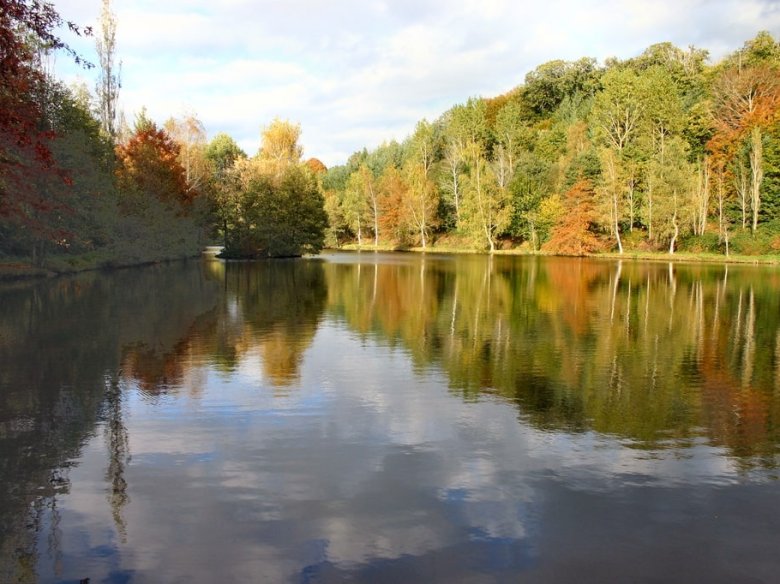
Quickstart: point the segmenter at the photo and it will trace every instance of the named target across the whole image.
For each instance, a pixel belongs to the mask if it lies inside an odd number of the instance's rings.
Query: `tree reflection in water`
[[[112,376],[106,380],[105,405],[105,426],[104,431],[108,449],[108,466],[106,472],[106,479],[108,483],[108,500],[110,505],[115,526],[122,542],[125,543],[127,539],[127,527],[123,512],[129,500],[127,492],[127,483],[125,477],[125,469],[130,460],[129,442],[127,429],[123,420],[123,390],[117,377]]]
[[[777,355],[780,313],[777,309],[778,277],[776,270],[555,258],[433,258],[404,262],[386,261],[380,256],[366,279],[366,265],[339,261],[326,264],[330,313],[363,335],[371,335],[407,349],[418,367],[436,366],[446,372],[453,390],[469,400],[485,393],[501,395],[517,404],[520,417],[541,428],[574,431],[593,430],[630,439],[636,448],[656,448],[688,444],[702,436],[714,445],[727,447],[741,466],[775,466],[780,430],[773,422],[779,414]]]

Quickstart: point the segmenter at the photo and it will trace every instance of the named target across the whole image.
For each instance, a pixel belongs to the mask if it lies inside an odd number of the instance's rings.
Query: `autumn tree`
[[[247,158],[246,154],[235,141],[232,137],[224,133],[219,133],[209,142],[206,148],[205,153],[206,158],[210,161],[211,167],[216,176],[219,177],[231,168],[237,160]]]
[[[51,224],[50,218],[68,209],[66,198],[49,197],[49,185],[54,187],[71,182],[65,170],[58,167],[52,153],[52,143],[56,135],[51,119],[50,80],[40,66],[39,53],[60,50],[66,52],[79,64],[83,60],[54,33],[64,22],[50,3],[21,0],[2,0],[0,6],[0,227],[22,228],[33,233],[41,240],[55,241],[61,239],[61,230]],[[79,34],[78,26],[67,22],[69,29]]]
[[[374,246],[378,248],[380,235],[379,228],[380,213],[379,200],[379,195],[377,181],[373,173],[366,163],[363,163],[357,171],[354,183],[355,187],[365,202],[364,204],[368,211],[372,227],[374,238]]]
[[[358,246],[362,246],[364,234],[368,228],[371,211],[365,194],[363,178],[359,172],[355,172],[350,175],[344,190],[341,202],[345,219],[349,227],[357,238]]]
[[[576,61],[554,60],[541,65],[526,75],[523,99],[538,116],[546,116],[555,111],[565,98],[573,96],[577,94],[591,96],[597,92],[601,72],[593,58],[583,58]]]
[[[564,202],[565,212],[561,215],[558,223],[553,227],[550,238],[541,249],[549,252],[566,255],[587,255],[600,250],[602,246],[595,232],[597,225],[597,214],[594,202],[595,193],[592,184],[587,180],[580,180],[566,193]]]
[[[780,108],[780,91],[779,68],[772,64],[744,68],[740,67],[730,69],[724,72],[715,83],[714,90],[716,133],[710,142],[710,147],[717,158],[739,165],[738,154],[742,144],[748,147],[749,174],[748,190],[751,213],[751,228],[754,233],[757,229],[761,202],[761,185],[763,178],[763,136],[766,131],[777,119]]]
[[[328,217],[328,227],[326,233],[326,242],[328,246],[338,247],[352,236],[351,230],[346,217],[346,210],[344,204],[344,198],[350,173],[350,167],[343,165],[330,168],[321,178],[326,213]]]
[[[489,132],[487,122],[487,106],[482,99],[471,98],[464,104],[456,106],[444,114],[443,149],[443,170],[440,181],[442,194],[454,213],[454,227],[461,228],[461,209],[463,194],[462,180],[465,167],[466,146],[471,142],[476,142],[484,146],[488,139]]]
[[[235,170],[236,163],[240,160],[246,160],[247,156],[231,136],[225,133],[219,133],[205,147],[204,155],[208,162],[208,166],[212,173],[209,180],[210,186],[207,191],[211,204],[211,210],[212,236],[221,239],[224,245],[229,228],[228,223],[231,209],[239,191],[237,174]]]
[[[668,178],[664,173],[670,170],[670,158],[681,154],[678,148],[671,156],[668,150],[669,142],[682,134],[685,115],[677,86],[668,72],[663,68],[657,65],[644,70],[641,75],[642,86],[640,123],[638,128],[637,147],[643,172],[644,192],[644,202],[642,215],[647,231],[648,240],[653,241],[656,235],[655,222],[658,215],[655,198],[659,187],[664,190]],[[706,226],[708,202],[704,196],[708,191],[708,183],[702,188],[699,206],[704,208],[704,218],[701,213],[696,216],[697,230],[703,233]],[[633,224],[633,211],[629,219]],[[683,155],[688,156],[687,150]]]
[[[653,237],[660,242],[668,243],[668,253],[674,254],[679,237],[693,230],[699,220],[693,193],[704,186],[695,184],[697,176],[693,165],[688,162],[688,147],[680,137],[667,139],[662,156],[655,158],[650,170],[653,186],[654,215],[653,224],[654,228]]]
[[[301,134],[300,124],[292,123],[286,120],[275,118],[270,124],[262,129],[261,138],[261,147],[258,155],[258,159],[262,172],[271,175],[279,175],[286,169],[292,165],[297,165],[300,161],[303,150],[298,142]]]
[[[309,158],[305,163],[308,168],[316,175],[320,175],[327,172],[327,167],[322,161],[317,158]]]
[[[117,171],[120,187],[127,193],[141,193],[141,199],[134,199],[142,202],[145,197],[153,196],[169,204],[176,204],[183,208],[193,201],[194,193],[187,187],[186,172],[179,160],[180,148],[167,132],[159,127],[146,116],[145,112],[140,113],[136,122],[134,132],[126,144],[117,146],[117,155],[119,166]]]
[[[171,118],[165,122],[164,129],[176,143],[179,148],[179,162],[184,170],[186,183],[188,191],[194,197],[204,192],[207,188],[214,171],[212,167],[212,161],[207,155],[207,138],[204,124],[193,114],[188,114],[178,119]]]
[[[609,227],[615,238],[619,252],[623,254],[623,245],[621,235],[621,225],[625,218],[625,203],[628,198],[629,210],[633,210],[633,199],[638,177],[638,170],[632,151],[639,137],[645,106],[642,101],[644,95],[645,85],[637,73],[629,69],[612,68],[602,78],[603,90],[596,95],[593,111],[593,120],[595,132],[602,149],[601,156],[605,179],[600,190],[608,211]],[[634,219],[630,216],[629,223]]]
[[[388,234],[396,243],[405,243],[410,235],[415,229],[410,220],[406,203],[409,197],[409,187],[402,172],[392,165],[385,168],[378,182],[381,227],[384,233]]]
[[[533,250],[538,250],[547,234],[541,211],[541,203],[552,195],[554,190],[552,165],[529,152],[522,152],[518,159],[514,176],[509,188],[512,204],[512,217],[510,227],[510,231],[513,235],[529,241]]]
[[[224,239],[223,257],[288,257],[317,252],[323,247],[328,218],[320,185],[321,180],[301,159],[302,149],[298,143],[300,125],[276,119],[264,129],[261,148],[257,156],[251,159],[243,158],[234,142],[224,137],[207,149],[215,161],[219,186],[216,200]]]

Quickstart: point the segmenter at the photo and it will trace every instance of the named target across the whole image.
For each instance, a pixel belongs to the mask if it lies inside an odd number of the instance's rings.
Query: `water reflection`
[[[636,447],[653,448],[690,443],[702,435],[713,445],[724,446],[745,465],[758,464],[775,467],[780,429],[774,422],[780,412],[778,396],[780,313],[777,303],[779,282],[777,270],[549,258],[439,258],[386,264],[381,256],[370,266],[335,261],[326,265],[330,311],[354,329],[407,349],[419,367],[436,366],[446,371],[451,388],[468,399],[493,392],[515,402],[523,419],[540,428],[573,431],[594,430],[631,439]]]
[[[388,254],[331,254],[322,260],[174,265],[0,288],[0,581],[258,581],[517,581],[622,580],[630,579],[639,566],[659,580],[765,578],[780,569],[771,543],[777,527],[765,519],[780,514],[776,483],[780,373],[780,278],[775,268],[694,266],[566,259]]]
[[[167,352],[182,335],[181,325],[216,305],[218,286],[205,280],[199,265],[170,264],[160,267],[121,271],[111,274],[90,273],[51,281],[6,285],[0,288],[0,582],[36,582],[36,560],[42,552],[60,558],[62,528],[60,505],[62,498],[72,494],[70,473],[87,442],[104,432],[110,462],[105,464],[105,495],[116,512],[116,527],[122,532],[122,510],[126,497],[123,480],[127,438],[123,428],[121,398],[118,383],[123,352],[127,346],[155,347],[157,351]],[[55,573],[60,569],[60,560],[55,558]]]
[[[321,263],[315,260],[307,261],[280,260],[273,262],[210,262],[206,266],[210,280],[221,282],[223,290],[221,303],[213,310],[201,315],[190,324],[180,327],[184,334],[167,353],[146,345],[128,346],[122,360],[124,376],[138,383],[142,391],[149,395],[170,393],[185,388],[196,395],[202,392],[202,381],[192,377],[200,364],[209,363],[226,374],[234,372],[242,365],[256,368],[258,374],[280,389],[293,384],[297,379],[303,353],[311,342],[324,309],[327,296]]]

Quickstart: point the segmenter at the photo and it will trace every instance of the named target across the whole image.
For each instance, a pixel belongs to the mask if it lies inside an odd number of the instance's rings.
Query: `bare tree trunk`
[[[375,248],[378,247],[379,237],[378,215],[377,198],[373,186],[370,189],[372,199],[372,203],[374,222],[374,244]]]
[[[620,236],[620,232],[618,220],[618,206],[617,193],[613,191],[612,203],[613,225],[620,255],[623,254],[623,248],[622,241]]]
[[[675,246],[676,241],[679,235],[679,227],[677,219],[677,194],[675,190],[674,195],[674,211],[672,221],[674,229],[674,233],[670,242],[669,254],[674,254]]]
[[[724,241],[724,205],[725,193],[724,184],[723,169],[719,167],[718,172],[718,211],[719,233],[719,242]]]
[[[611,198],[610,213],[611,227],[614,231],[618,246],[619,252],[622,255],[623,249],[619,228],[618,202],[620,183],[616,166],[614,156],[611,152],[607,152],[606,159],[608,178],[608,191]]]
[[[459,182],[458,167],[456,164],[451,170],[452,174],[453,186],[453,197],[455,209],[456,219],[456,227],[460,225],[460,192],[459,188],[460,184]]]
[[[628,183],[628,190],[629,212],[629,232],[633,233],[634,220],[635,216],[635,181],[633,175],[632,175]]]
[[[535,221],[529,218],[530,232],[531,239],[532,251],[537,251],[537,240],[538,238],[536,230]]]
[[[747,213],[748,187],[748,182],[747,171],[741,161],[739,161],[736,171],[735,178],[735,185],[739,198],[741,209],[742,227],[743,231],[747,226]]]
[[[751,134],[750,168],[751,172],[750,195],[752,214],[752,230],[754,234],[757,228],[760,201],[760,188],[763,177],[763,153],[761,133],[759,127],[754,127]]]
[[[653,235],[653,187],[652,180],[648,180],[647,191],[648,222],[648,241],[652,241]]]
[[[696,194],[696,204],[694,214],[694,235],[704,235],[706,228],[710,194],[710,177],[709,162],[705,158],[699,170],[698,182]]]

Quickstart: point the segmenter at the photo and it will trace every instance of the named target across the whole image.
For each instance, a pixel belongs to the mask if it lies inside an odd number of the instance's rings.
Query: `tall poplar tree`
[[[117,107],[119,92],[121,85],[121,61],[118,66],[115,61],[116,43],[116,32],[117,24],[116,15],[112,12],[110,0],[103,0],[98,34],[96,38],[96,47],[99,63],[99,75],[96,89],[99,105],[99,116],[102,129],[108,135],[116,139],[117,131]]]

